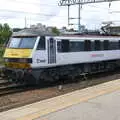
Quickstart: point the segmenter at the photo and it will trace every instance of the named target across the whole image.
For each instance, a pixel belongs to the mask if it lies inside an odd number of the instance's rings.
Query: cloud
[[[26,17],[28,21],[30,20],[36,22],[36,21],[40,22],[48,20],[55,16],[59,13],[59,9],[56,8],[59,8],[54,5],[50,5],[50,6],[48,5],[52,3],[50,1],[46,2],[35,0],[33,0],[35,1],[31,0],[27,1],[29,0],[24,1],[20,0],[3,0],[5,1],[0,1],[0,18],[4,19],[4,21],[10,21],[8,20],[13,21],[18,21],[18,19],[21,23],[23,21],[25,17]],[[55,4],[54,0],[52,0],[54,4]],[[14,25],[12,21],[12,26],[14,26]],[[23,26],[23,22],[22,24],[21,26]],[[18,25],[19,27],[20,25],[20,24]],[[11,19],[13,20],[10,20]]]
[[[58,6],[57,1],[53,0],[3,0],[5,1],[0,1],[0,22],[4,23],[7,22],[13,27],[24,27],[25,20],[25,16],[27,18],[27,22],[28,26],[31,24],[42,23],[51,26],[59,26],[57,27],[67,26],[67,7],[62,7]],[[120,7],[119,6],[120,2],[112,2],[111,7],[110,9],[109,7],[109,3],[103,3],[91,4],[83,5],[81,12],[81,24],[83,24],[87,26],[87,28],[98,28],[100,27],[102,22],[111,20],[118,21],[120,20],[120,16],[119,13],[109,13],[112,11],[120,11]],[[71,8],[70,15],[71,17],[75,17],[75,19],[78,15],[78,6],[72,6]],[[75,24],[79,23],[78,22],[77,18],[76,20],[71,20],[70,22]],[[71,27],[73,27],[77,28],[77,25],[75,25]]]

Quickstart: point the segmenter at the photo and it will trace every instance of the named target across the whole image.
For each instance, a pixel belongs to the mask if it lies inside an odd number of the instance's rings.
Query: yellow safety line
[[[99,87],[98,88],[96,87],[92,87],[94,88],[93,91],[91,87],[86,89],[83,90],[85,91],[80,90],[78,92],[78,98],[76,94],[75,96],[77,97],[74,97],[74,93],[72,96],[72,94],[68,95],[68,93],[65,97],[65,95],[56,97],[51,99],[53,103],[54,101],[55,103],[52,107],[48,107],[50,106],[46,104],[46,108],[42,109],[38,112],[24,116],[17,119],[15,120],[34,120],[44,115],[46,115],[50,113],[58,111],[76,104],[78,104],[82,102],[89,101],[87,100],[92,99],[98,96],[110,93],[115,91],[120,90],[120,80],[115,80],[118,81],[118,84],[113,85],[111,83],[109,87],[105,82],[105,84],[106,86],[103,85],[103,87],[104,88]],[[81,98],[79,95],[80,95],[79,92],[82,91],[82,95],[86,90],[87,93],[83,96],[83,94]],[[66,100],[67,97],[71,99],[67,100],[69,99]],[[49,102],[49,104],[53,104],[51,103]],[[104,87],[108,87],[106,88],[105,89]],[[88,90],[91,89],[91,91]],[[115,82],[114,80],[113,82]],[[45,107],[44,105],[43,107]]]

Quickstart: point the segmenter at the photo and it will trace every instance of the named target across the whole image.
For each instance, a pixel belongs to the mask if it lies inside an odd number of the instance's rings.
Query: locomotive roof
[[[66,35],[62,35],[62,37],[88,37],[97,38],[95,37],[104,38],[113,38],[117,37],[118,38],[119,37],[120,39],[120,35],[110,35],[100,34],[96,35],[88,34],[90,35],[86,34],[64,34]],[[61,36],[60,35],[60,37],[61,37]]]
[[[56,37],[57,38],[61,38],[65,39],[70,38],[68,39],[73,38],[102,38],[100,39],[105,38],[112,38],[110,39],[115,38],[120,38],[120,36],[118,35],[93,35],[79,34],[81,35],[77,34],[68,34],[62,35],[62,34],[59,36],[57,36],[55,34],[51,32],[47,31],[41,31],[41,29],[39,28],[33,28],[35,29],[31,28],[27,28],[29,29],[24,29],[18,32],[12,34],[14,35],[11,36],[16,37],[22,37],[27,36],[25,37],[34,36],[56,36]]]
[[[20,36],[18,37],[22,36],[20,37],[25,36],[54,36],[56,35],[48,31],[41,31],[41,29],[34,29],[30,28],[28,29],[24,29],[18,32],[12,34],[14,35],[12,35],[13,37]]]
[[[60,36],[56,36],[56,38],[61,39],[81,39],[79,38],[84,39],[118,39],[119,38],[120,40],[120,36],[116,35],[64,35]]]

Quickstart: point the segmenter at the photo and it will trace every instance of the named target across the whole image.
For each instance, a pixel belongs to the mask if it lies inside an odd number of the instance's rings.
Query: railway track
[[[25,84],[16,84],[11,82],[7,80],[4,80],[0,78],[0,98],[1,96],[5,96],[5,95],[19,92],[23,91],[27,88],[25,88]]]

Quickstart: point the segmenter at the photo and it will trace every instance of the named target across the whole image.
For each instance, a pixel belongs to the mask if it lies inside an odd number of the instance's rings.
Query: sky
[[[68,21],[67,14],[67,7],[62,7],[58,6],[58,4],[59,0],[0,0],[0,23],[7,23],[13,28],[18,27],[22,28],[25,27],[25,17],[26,19],[27,27],[34,24],[40,23],[44,24],[48,26],[56,26],[59,28],[63,27],[64,26],[68,27],[67,22]],[[118,2],[112,2],[110,8],[109,7],[109,3],[96,3],[83,5],[81,9],[81,24],[86,26],[86,28],[91,29],[98,29],[101,27],[102,23],[102,22],[109,21],[113,21],[114,25],[120,25],[120,1],[116,1]],[[75,6],[71,6],[70,13],[70,17],[75,18],[77,18],[78,14],[78,7],[76,4]],[[69,28],[75,28],[77,29],[78,20],[76,19],[72,20],[70,20],[70,23],[75,25],[69,26]]]

